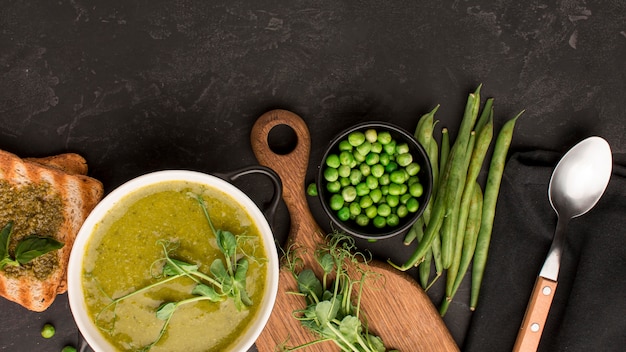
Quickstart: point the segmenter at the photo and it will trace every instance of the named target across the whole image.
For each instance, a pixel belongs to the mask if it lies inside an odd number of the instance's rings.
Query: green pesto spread
[[[257,226],[240,204],[220,190],[177,180],[146,187],[121,200],[96,227],[92,238],[87,245],[84,263],[83,282],[89,314],[106,338],[120,351],[134,351],[155,341],[163,324],[156,316],[155,311],[162,303],[187,299],[194,284],[188,277],[182,277],[146,292],[138,294],[117,304],[114,310],[102,310],[114,299],[158,281],[153,275],[164,252],[156,240],[166,240],[180,244],[171,257],[199,265],[199,270],[208,274],[210,264],[217,258],[222,258],[213,233],[197,201],[189,192],[202,195],[215,228],[250,237],[243,245],[243,251],[256,260],[250,260],[246,286],[254,305],[238,311],[231,298],[217,303],[205,301],[183,306],[176,311],[165,334],[150,351],[224,351],[234,344],[256,315],[265,290],[266,265],[267,255]]]
[[[12,220],[14,224],[9,247],[9,253],[13,255],[17,243],[27,236],[34,235],[56,237],[63,220],[63,205],[60,195],[46,182],[40,182],[36,184],[28,184],[17,187],[5,181],[0,181],[0,227],[5,225]],[[59,251],[52,251],[34,259],[30,262],[19,266],[6,266],[3,270],[5,275],[16,278],[25,275],[32,275],[39,280],[45,280],[55,269],[59,264]]]

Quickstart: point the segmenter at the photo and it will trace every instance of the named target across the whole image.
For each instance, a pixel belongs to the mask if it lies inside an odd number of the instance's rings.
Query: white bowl
[[[87,313],[82,281],[83,265],[86,247],[92,235],[94,227],[105,217],[111,208],[128,195],[147,186],[168,181],[186,181],[209,186],[220,190],[229,195],[246,210],[259,229],[268,256],[265,290],[262,301],[255,318],[250,324],[247,331],[233,348],[232,351],[246,351],[253,345],[265,326],[273,308],[278,288],[279,264],[273,233],[264,215],[252,200],[240,190],[231,184],[217,177],[199,172],[178,170],[169,170],[150,173],[128,181],[107,195],[93,210],[83,224],[76,238],[70,257],[68,267],[68,295],[71,311],[78,327],[86,341],[95,352],[107,352],[116,350],[101,333]]]

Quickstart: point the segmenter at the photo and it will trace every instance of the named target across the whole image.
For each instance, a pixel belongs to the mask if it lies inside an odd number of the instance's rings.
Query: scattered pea
[[[318,192],[317,185],[314,183],[310,183],[307,188],[307,194],[310,196],[318,196]]]
[[[75,347],[71,346],[67,345],[69,346],[62,347],[64,348],[60,351],[63,352],[75,352],[77,351]]]
[[[55,334],[56,331],[55,328],[52,324],[48,323],[47,323],[43,325],[41,332],[41,336],[47,339],[52,338]]]

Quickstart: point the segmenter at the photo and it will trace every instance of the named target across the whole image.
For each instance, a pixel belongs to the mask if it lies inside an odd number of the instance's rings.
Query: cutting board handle
[[[305,192],[306,187],[305,182],[311,146],[311,137],[306,123],[297,115],[289,111],[280,109],[267,112],[260,116],[252,127],[251,136],[252,149],[259,163],[274,170],[280,176],[283,186],[283,198],[289,212],[291,220],[289,243],[296,243],[302,247],[314,249],[323,241],[322,231],[318,226],[311,213]],[[269,143],[269,135],[273,128],[281,125],[287,126],[292,129],[297,138],[295,148],[286,154],[280,154],[273,151]]]

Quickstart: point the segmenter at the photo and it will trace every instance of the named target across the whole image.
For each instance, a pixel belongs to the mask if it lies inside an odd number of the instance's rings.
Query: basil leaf
[[[8,257],[9,257],[9,250],[8,250],[10,238],[12,230],[13,222],[11,221],[7,223],[7,224],[0,232],[0,260],[2,260]]]
[[[58,241],[50,237],[30,236],[21,240],[16,247],[15,256],[15,260],[21,264],[25,264],[36,258],[45,254],[51,251],[59,249],[63,247],[64,243]]]

